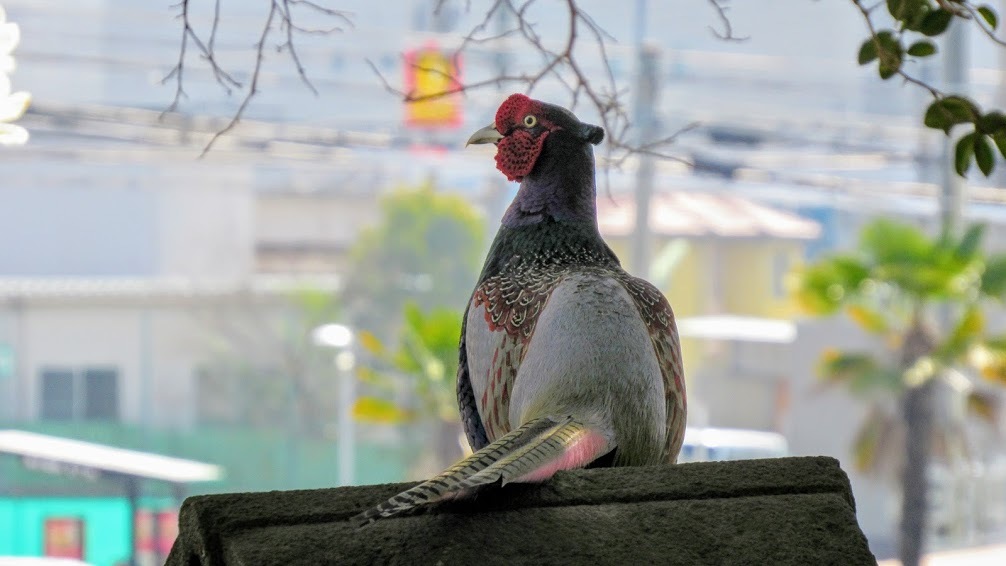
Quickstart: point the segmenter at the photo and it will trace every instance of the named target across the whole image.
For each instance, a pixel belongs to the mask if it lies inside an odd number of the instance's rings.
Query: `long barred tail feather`
[[[570,417],[561,418],[543,417],[528,422],[432,478],[391,498],[385,502],[354,517],[351,521],[359,526],[421,506],[443,500],[475,488],[501,480],[503,484],[531,476],[537,471],[547,468],[552,472],[568,466],[555,464],[592,431],[586,425]],[[608,451],[607,445],[591,449],[586,461],[580,462],[585,458],[576,458],[568,468],[583,465]],[[551,474],[542,475],[541,480]]]

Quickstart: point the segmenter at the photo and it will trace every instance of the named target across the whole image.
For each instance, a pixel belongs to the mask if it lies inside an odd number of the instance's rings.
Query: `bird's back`
[[[586,268],[571,272],[556,285],[538,319],[533,337],[524,351],[509,402],[509,421],[512,428],[537,417],[573,414],[600,430],[610,431],[613,444],[617,447],[613,463],[621,465],[643,465],[660,463],[665,449],[666,425],[663,378],[648,328],[638,313],[638,308],[618,276],[607,271]]]
[[[615,463],[640,464],[657,462],[678,451],[684,414],[683,397],[672,394],[681,381],[680,359],[671,311],[663,295],[649,284],[624,272],[610,249],[587,229],[583,235],[565,225],[558,236],[549,234],[547,225],[528,227],[515,234],[502,233],[493,248],[507,260],[494,265],[492,253],[466,312],[459,383],[459,398],[468,435],[475,449],[504,435],[530,419],[564,411],[564,407],[592,407],[599,426],[612,431],[618,450]]]

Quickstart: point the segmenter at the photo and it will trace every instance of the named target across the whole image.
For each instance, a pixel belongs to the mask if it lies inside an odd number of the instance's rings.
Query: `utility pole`
[[[943,396],[935,386],[935,381],[930,380],[921,385],[907,388],[901,399],[901,411],[906,430],[905,464],[901,472],[902,487],[901,520],[899,528],[900,559],[905,566],[918,566],[921,562],[933,503],[930,498],[927,476],[931,454],[929,449],[933,433],[934,403]],[[957,175],[953,164],[955,140],[945,136],[942,142],[942,150],[938,169],[941,177],[940,208],[942,235],[953,236],[959,231],[962,214],[964,181]],[[944,61],[943,86],[947,91],[966,94],[968,66],[966,55],[967,29],[962,21],[954,21],[947,32],[943,44]],[[901,368],[904,372],[919,359],[930,354],[935,346],[935,339],[925,325],[921,312],[916,312],[902,348]],[[953,319],[953,307],[944,304],[937,313],[941,326],[947,329]]]
[[[964,180],[956,174],[954,167],[954,150],[955,140],[948,137],[944,137],[940,171],[941,179],[940,210],[942,234],[953,234],[958,231],[962,216]],[[944,55],[943,82],[946,90],[966,95],[968,70],[967,45],[968,40],[967,27],[961,22],[954,22],[947,31],[943,47]]]
[[[644,44],[646,12],[646,0],[636,0],[636,34],[637,72],[633,116],[634,126],[637,132],[636,142],[640,147],[655,140],[656,122],[655,109],[657,105],[659,54],[657,47]],[[639,162],[635,195],[636,211],[630,265],[636,275],[645,278],[649,276],[651,235],[649,222],[650,202],[652,198],[655,169],[654,157],[641,152],[638,156]]]

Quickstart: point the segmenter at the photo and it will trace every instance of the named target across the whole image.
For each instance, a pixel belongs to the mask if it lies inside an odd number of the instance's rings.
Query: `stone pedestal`
[[[849,481],[836,460],[822,456],[651,467],[580,470],[560,473],[547,483],[536,485],[515,484],[485,491],[473,499],[443,503],[415,515],[392,517],[358,529],[347,520],[413,484],[390,484],[315,490],[194,496],[185,501],[180,514],[180,535],[167,562],[169,566],[369,564],[573,564],[788,565],[855,565],[876,563],[857,523]]]

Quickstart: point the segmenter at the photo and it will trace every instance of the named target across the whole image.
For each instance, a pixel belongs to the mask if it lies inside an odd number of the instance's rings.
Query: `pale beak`
[[[466,146],[473,144],[478,144],[495,143],[504,137],[504,136],[497,131],[494,124],[490,124],[490,125],[480,129],[473,134],[466,142]]]

